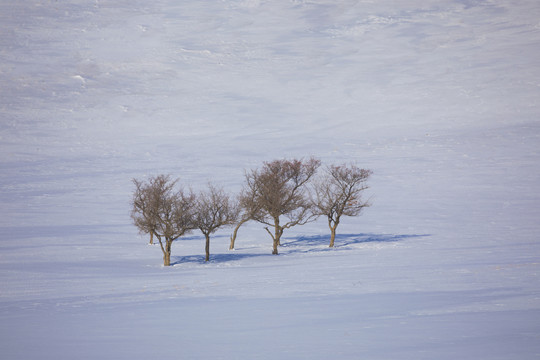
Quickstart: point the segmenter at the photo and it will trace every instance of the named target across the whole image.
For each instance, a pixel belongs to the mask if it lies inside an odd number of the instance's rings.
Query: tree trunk
[[[329,247],[334,247],[334,243],[336,234],[336,227],[332,227],[330,228],[331,230],[331,235]]]
[[[233,233],[231,236],[230,240],[230,245],[229,250],[233,250],[235,246],[235,242],[237,235],[237,233],[239,229],[244,223],[248,221],[249,220],[243,220],[239,222],[234,229]]]
[[[168,239],[166,239],[166,244],[163,258],[164,260],[164,266],[170,266],[171,262],[170,260],[171,256],[171,251],[172,241]]]
[[[153,245],[153,236],[154,236],[153,232],[150,232],[150,239],[149,244],[152,245]]]
[[[274,255],[278,255],[278,240],[274,239],[273,242],[273,249],[272,254]]]
[[[204,234],[206,239],[205,252],[206,253],[205,262],[207,262],[209,261],[210,253],[210,235],[208,234]]]
[[[278,246],[280,246],[280,239],[282,232],[282,230],[279,224],[279,218],[274,218],[275,225],[275,234],[273,238],[273,250],[272,254],[274,255],[278,255]]]
[[[330,219],[329,218],[328,224],[331,231],[331,235],[329,247],[334,247],[334,243],[336,235],[336,230],[338,226],[339,222],[339,220],[333,221]]]

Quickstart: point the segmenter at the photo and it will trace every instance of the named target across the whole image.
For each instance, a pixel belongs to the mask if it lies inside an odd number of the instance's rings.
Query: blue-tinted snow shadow
[[[176,265],[189,263],[193,264],[216,263],[224,263],[237,261],[248,258],[263,257],[268,257],[272,256],[269,252],[268,254],[244,253],[240,253],[233,251],[229,253],[218,253],[214,254],[210,253],[210,260],[206,263],[204,254],[200,255],[173,256],[171,256],[171,265]]]
[[[334,249],[346,249],[351,247],[351,245],[370,243],[386,243],[399,242],[414,238],[431,236],[428,234],[378,234],[367,233],[365,234],[337,234],[335,240]],[[281,248],[287,249],[288,253],[300,252],[304,253],[309,252],[316,252],[332,250],[329,246],[330,241],[330,237],[329,233],[324,235],[304,236],[300,236],[292,238],[285,238],[282,242]],[[321,248],[321,246],[326,246],[326,248]]]
[[[196,241],[200,243],[201,249],[201,254],[197,254],[181,256],[171,256],[171,265],[177,265],[185,263],[197,264],[212,263],[224,263],[237,261],[248,258],[271,256],[271,253],[266,254],[260,253],[253,253],[245,252],[245,248],[238,248],[232,251],[228,250],[224,251],[222,247],[213,243],[213,240],[221,238],[225,238],[229,239],[230,235],[217,235],[211,236],[210,247],[210,259],[207,263],[205,260],[204,247],[205,240],[204,236],[198,235],[189,235],[181,238],[181,241]]]
[[[330,235],[299,236],[288,238],[282,238],[282,244],[279,248],[280,254],[307,253],[320,252],[336,250],[348,250],[354,248],[350,245],[369,243],[389,243],[405,241],[410,239],[431,236],[428,234],[375,234],[368,233],[364,234],[337,234],[333,248],[329,248]],[[248,248],[239,248],[240,251],[229,251],[225,253],[217,253],[213,254],[211,249],[210,262],[205,262],[205,255],[203,254],[180,256],[171,256],[171,265],[175,265],[185,263],[223,263],[241,260],[246,258],[263,257],[271,257],[270,248],[268,253],[255,253],[245,252]],[[204,241],[204,237],[198,236],[190,236],[183,239],[190,240]],[[219,235],[215,237],[226,237]]]

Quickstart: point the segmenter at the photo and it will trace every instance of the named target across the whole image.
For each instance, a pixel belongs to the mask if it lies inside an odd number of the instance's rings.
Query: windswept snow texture
[[[210,0],[116,0],[0,1],[0,357],[7,359],[540,359],[540,7],[538,0],[376,0]],[[374,171],[367,194],[374,204],[360,217],[343,219],[334,249],[328,249],[329,231],[324,220],[286,231],[279,256],[271,256],[271,239],[261,226],[252,222],[240,229],[236,251],[228,251],[230,229],[220,230],[212,239],[210,263],[204,263],[204,239],[197,231],[173,244],[173,267],[163,267],[159,246],[149,246],[129,220],[132,180],[167,172],[197,190],[212,180],[234,194],[243,184],[244,170],[258,167],[264,160],[313,156],[327,164],[355,162]]]

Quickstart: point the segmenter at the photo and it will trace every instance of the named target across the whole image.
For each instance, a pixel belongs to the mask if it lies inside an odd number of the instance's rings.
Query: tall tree
[[[323,177],[315,184],[315,195],[313,202],[317,214],[327,217],[331,235],[329,247],[333,247],[336,235],[336,231],[342,216],[358,216],[364,208],[371,205],[369,202],[362,199],[362,194],[368,187],[366,182],[372,173],[372,170],[362,169],[354,165],[343,165],[335,166],[333,165],[326,167]]]
[[[206,240],[205,251],[205,261],[209,261],[210,253],[210,235],[223,226],[235,224],[238,216],[238,207],[221,188],[217,188],[210,183],[207,190],[200,193],[197,200],[195,219],[196,225],[204,235]]]
[[[273,241],[273,254],[277,255],[281,237],[285,229],[304,224],[316,218],[312,212],[312,204],[307,197],[306,185],[320,165],[320,161],[313,158],[306,160],[276,160],[269,162],[264,162],[261,169],[246,172],[246,185],[247,195],[259,209],[253,216],[254,220],[266,225],[265,229],[270,235]]]
[[[170,266],[171,262],[171,250],[172,244],[175,240],[196,228],[194,216],[195,196],[192,192],[186,192],[182,189],[175,189],[179,180],[172,180],[169,175],[158,175],[149,179],[148,181],[144,181],[133,179],[135,190],[133,194],[131,216],[135,225],[142,233],[153,234],[158,240],[163,254],[164,266]]]

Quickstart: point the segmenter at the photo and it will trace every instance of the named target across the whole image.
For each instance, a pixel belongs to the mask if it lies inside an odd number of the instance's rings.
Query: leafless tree
[[[238,215],[238,207],[221,188],[217,188],[210,183],[207,190],[200,193],[197,200],[195,219],[196,226],[199,228],[206,238],[206,243],[205,250],[206,254],[205,261],[209,261],[210,251],[210,235],[223,226],[234,224],[237,220]]]
[[[265,229],[273,239],[273,254],[277,255],[281,237],[285,229],[304,224],[315,219],[312,209],[312,205],[307,196],[306,185],[320,165],[320,161],[313,158],[306,160],[276,160],[269,162],[265,162],[260,170],[253,170],[246,173],[246,193],[251,200],[259,210],[253,216],[254,220],[266,225]],[[272,233],[269,228],[274,228]]]
[[[371,205],[369,202],[362,199],[362,192],[368,188],[366,182],[372,173],[371,170],[362,169],[354,165],[347,166],[346,164],[337,166],[332,165],[325,168],[325,172],[321,179],[316,183],[315,187],[313,203],[317,214],[327,217],[329,227],[331,231],[330,247],[334,246],[336,231],[342,216],[357,216],[361,213],[362,209]]]
[[[158,223],[157,215],[159,203],[159,196],[157,193],[156,188],[151,185],[158,182],[157,178],[153,178],[146,183],[133,179],[136,188],[133,194],[132,203],[132,209],[131,216],[135,224],[141,233],[145,233],[150,234],[150,244],[153,244],[154,231],[157,227],[157,221]]]
[[[230,238],[230,243],[229,250],[233,250],[235,246],[236,239],[239,228],[248,221],[253,220],[259,216],[261,212],[261,208],[256,200],[256,194],[248,189],[242,189],[241,193],[238,195],[238,199],[237,201],[239,214],[237,222],[235,226],[232,234]]]
[[[177,239],[195,228],[194,215],[195,195],[191,192],[186,192],[182,189],[175,189],[179,180],[171,180],[170,175],[159,175],[149,179],[148,181],[144,181],[133,179],[135,186],[135,190],[133,194],[131,216],[136,226],[142,233],[153,234],[159,241],[163,254],[164,266],[170,266],[171,247],[173,242]]]

